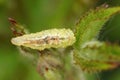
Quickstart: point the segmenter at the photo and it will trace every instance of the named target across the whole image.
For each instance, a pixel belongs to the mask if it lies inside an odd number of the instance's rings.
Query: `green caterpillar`
[[[40,32],[28,34],[22,36],[16,37],[11,39],[12,44],[19,46],[29,47],[30,48],[40,50],[40,51],[45,49],[52,48],[64,48],[73,44],[75,41],[74,33],[69,29],[52,29],[48,30],[45,30]]]

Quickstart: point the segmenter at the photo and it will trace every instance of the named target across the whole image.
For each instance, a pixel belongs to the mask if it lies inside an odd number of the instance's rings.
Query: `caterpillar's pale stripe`
[[[12,38],[11,42],[15,45],[19,46],[23,46],[28,47],[34,49],[40,50],[44,50],[46,48],[62,48],[72,45],[75,41],[74,33],[69,29],[52,29],[48,30],[45,30],[40,32],[28,34],[18,37]]]

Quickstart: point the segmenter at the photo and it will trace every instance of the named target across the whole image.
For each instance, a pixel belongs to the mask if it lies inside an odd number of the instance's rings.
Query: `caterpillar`
[[[12,44],[16,45],[17,46],[21,46],[28,47],[32,49],[36,49],[41,51],[42,50],[50,48],[64,48],[71,45],[75,42],[76,38],[75,40],[74,34],[70,29],[66,29],[64,28],[62,29],[53,29],[45,30],[40,32],[28,34],[26,34],[22,36],[16,37],[11,39]]]

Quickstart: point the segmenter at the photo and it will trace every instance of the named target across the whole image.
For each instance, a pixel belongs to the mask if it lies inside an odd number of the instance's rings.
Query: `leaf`
[[[97,41],[93,41],[93,39],[97,39],[94,37],[98,35],[100,30],[107,20],[113,15],[119,11],[120,11],[120,7],[116,7],[110,8],[100,7],[95,10],[91,10],[86,16],[82,18],[76,27],[77,27],[76,30],[75,37],[76,35],[76,42],[74,46],[75,50],[74,49],[74,54],[73,54],[74,56],[75,64],[79,65],[83,70],[90,71],[99,71],[103,70],[112,69],[118,66],[120,61],[120,47],[116,45],[112,45],[112,46],[102,42]]]
[[[91,40],[96,38],[94,37],[98,35],[100,30],[107,20],[113,15],[119,11],[120,11],[120,7],[107,8],[103,7],[100,7],[95,10],[91,10],[86,16],[82,18],[78,24],[76,26],[76,33],[75,34],[76,38],[76,42],[74,46],[75,48],[80,49],[81,45],[88,41],[90,41]]]
[[[98,71],[112,69],[117,67],[120,63],[120,47],[117,45],[113,45],[106,43],[95,41],[91,41],[93,42],[88,42],[83,45],[82,44],[82,48],[81,51],[75,50],[74,52],[74,56],[75,64],[79,65],[83,70],[94,72],[94,71]]]

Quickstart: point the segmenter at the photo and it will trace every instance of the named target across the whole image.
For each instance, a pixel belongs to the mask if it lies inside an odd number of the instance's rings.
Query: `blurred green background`
[[[36,32],[47,29],[54,28],[62,28],[62,27],[74,29],[73,25],[74,26],[82,15],[90,9],[95,8],[95,7],[105,3],[109,4],[109,6],[120,6],[120,0],[34,0],[0,0],[0,80],[39,80],[41,79],[37,72],[36,73],[36,68],[32,66],[32,64],[26,59],[21,57],[16,47],[11,44],[10,41],[12,37],[13,36],[11,31],[10,30],[10,26],[11,26],[8,20],[9,17],[11,17],[15,19],[20,23],[24,25],[25,27],[29,29],[30,32]],[[102,40],[114,42],[119,42],[120,40],[120,14],[118,14],[114,16],[106,23],[101,31],[99,39]],[[87,75],[87,80],[97,80],[94,78],[96,77],[101,80],[120,80],[120,70],[118,67],[117,69],[111,70],[95,75],[95,77],[93,75]]]

